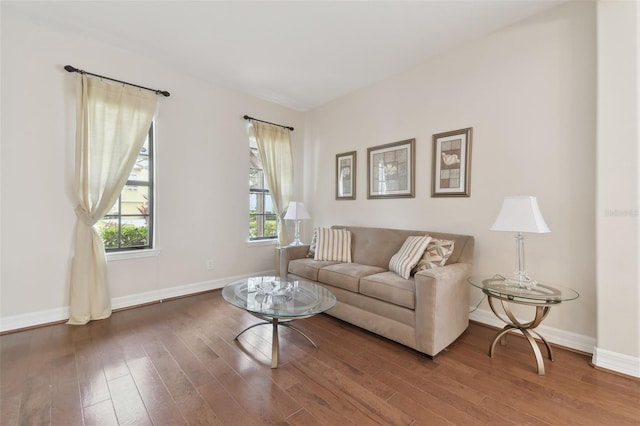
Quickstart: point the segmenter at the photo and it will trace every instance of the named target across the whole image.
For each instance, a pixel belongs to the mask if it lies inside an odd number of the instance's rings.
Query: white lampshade
[[[530,196],[506,196],[503,201],[502,207],[496,220],[490,230],[497,231],[506,231],[526,233],[546,233],[551,232],[544,220],[538,206],[536,197]]]
[[[302,220],[311,218],[309,214],[304,205],[304,203],[300,202],[290,201],[287,211],[284,217],[285,220]]]

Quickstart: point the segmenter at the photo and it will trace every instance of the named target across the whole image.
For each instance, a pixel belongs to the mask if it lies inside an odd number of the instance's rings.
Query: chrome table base
[[[531,303],[523,303],[511,299],[498,296],[486,292],[489,304],[495,315],[507,324],[496,336],[492,342],[489,351],[489,356],[493,359],[494,350],[497,342],[500,341],[501,345],[506,345],[506,340],[507,334],[512,330],[519,330],[527,339],[534,353],[536,359],[538,375],[545,375],[545,368],[542,354],[535,339],[530,333],[534,334],[545,344],[547,351],[549,360],[553,361],[553,355],[551,347],[545,338],[533,329],[539,326],[549,313],[551,306],[547,304],[541,304],[535,305]],[[509,305],[511,303],[517,303],[535,306],[535,315],[532,321],[522,323],[513,314]],[[507,317],[506,319],[497,311],[493,301],[496,299],[500,300],[502,308]]]
[[[246,328],[237,335],[234,339],[235,340],[246,331],[255,327],[265,325],[272,325],[272,359],[271,368],[273,369],[278,368],[279,356],[279,345],[278,326],[280,325],[285,326],[299,333],[317,349],[318,347],[314,341],[307,335],[299,329],[289,323],[292,319],[285,319],[277,317],[269,317],[255,313],[249,312],[252,315],[264,321],[260,323],[254,324]],[[308,316],[303,317],[296,317],[295,319],[299,319],[308,318]]]

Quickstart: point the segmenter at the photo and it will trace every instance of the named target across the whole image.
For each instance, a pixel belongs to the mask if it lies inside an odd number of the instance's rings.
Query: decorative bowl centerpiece
[[[283,303],[291,300],[293,296],[294,287],[292,283],[287,281],[282,281],[275,280],[271,281],[266,281],[256,285],[256,300],[263,303]]]

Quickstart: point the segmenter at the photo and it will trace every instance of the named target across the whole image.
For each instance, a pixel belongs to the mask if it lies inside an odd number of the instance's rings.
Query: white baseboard
[[[264,271],[262,272],[243,275],[196,283],[173,287],[125,296],[114,298],[111,300],[112,309],[120,309],[169,299],[221,288],[227,284],[234,281],[252,276],[263,275],[273,275],[275,271]],[[68,320],[69,316],[69,306],[62,307],[0,318],[0,332],[5,332],[10,331]]]
[[[597,367],[618,372],[627,375],[638,378],[640,378],[640,358],[638,358],[610,351],[595,347],[593,352],[592,363]]]
[[[24,328],[67,320],[69,317],[69,306],[39,311],[18,315],[0,318],[0,332],[4,332],[8,331],[17,330]]]
[[[596,347],[596,339],[594,338],[546,326],[542,323],[536,330],[540,332],[548,342],[572,349],[582,352],[592,354],[592,362],[595,366],[633,377],[640,377],[640,358],[638,358],[602,349]],[[500,328],[504,327],[505,323],[500,320],[490,311],[479,310],[470,313],[470,319],[481,323]]]

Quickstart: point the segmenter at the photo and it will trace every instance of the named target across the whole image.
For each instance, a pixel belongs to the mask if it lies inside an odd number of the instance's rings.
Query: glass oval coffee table
[[[553,355],[551,347],[545,338],[535,330],[547,316],[551,308],[564,302],[576,299],[580,296],[576,291],[566,287],[541,283],[529,288],[511,284],[508,279],[501,275],[497,274],[492,276],[474,276],[467,278],[470,284],[482,290],[487,296],[490,307],[494,314],[506,324],[493,340],[489,350],[489,356],[493,357],[495,346],[499,340],[502,346],[506,344],[506,334],[512,330],[519,330],[527,339],[535,355],[537,366],[538,375],[545,375],[545,368],[541,352],[531,333],[539,337],[546,347],[549,360],[553,361]],[[510,303],[531,306],[535,307],[535,315],[531,321],[524,322],[517,319],[510,308]],[[503,317],[495,305],[495,300],[499,301],[507,318]]]
[[[336,304],[336,298],[330,291],[319,285],[305,280],[287,281],[275,276],[262,276],[242,279],[231,283],[224,287],[222,291],[223,298],[231,304],[264,321],[247,327],[236,336],[235,340],[246,331],[257,326],[270,324],[273,328],[272,337],[272,361],[271,368],[277,368],[279,352],[278,325],[285,326],[297,332],[307,339],[314,347],[318,347],[309,336],[288,322],[295,320],[307,318],[331,309]]]

